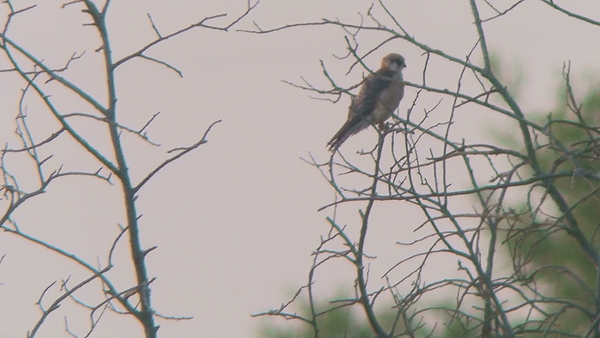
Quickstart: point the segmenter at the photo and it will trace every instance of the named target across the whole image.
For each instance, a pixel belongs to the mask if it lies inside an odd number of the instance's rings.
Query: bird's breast
[[[402,81],[392,81],[385,90],[380,93],[376,106],[373,112],[373,123],[378,124],[383,122],[389,118],[394,111],[398,106],[403,96],[404,92],[404,85]]]

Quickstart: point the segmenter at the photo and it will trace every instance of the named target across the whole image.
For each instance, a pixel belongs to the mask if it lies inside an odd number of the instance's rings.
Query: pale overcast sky
[[[339,83],[348,87],[359,82],[365,71],[357,66],[346,76],[350,61],[335,58],[346,53],[343,29],[331,26],[301,27],[263,35],[236,32],[235,28],[253,29],[253,20],[263,29],[327,18],[358,24],[372,2],[339,0],[320,1],[261,0],[260,4],[229,33],[198,28],[152,48],[148,54],[171,64],[183,72],[183,78],[161,65],[139,59],[122,66],[117,74],[120,122],[138,129],[156,112],[161,113],[147,130],[150,137],[166,149],[194,143],[212,122],[222,119],[209,133],[209,142],[163,170],[139,194],[143,246],[159,248],[148,255],[149,274],[158,278],[152,285],[154,306],[164,316],[194,316],[190,321],[160,321],[160,337],[253,337],[258,321],[249,315],[280,306],[306,280],[313,250],[328,227],[325,219],[332,211],[316,211],[335,198],[334,192],[316,169],[301,160],[312,154],[319,162],[328,160],[326,143],[346,119],[349,97],[337,103],[312,99],[309,93],[285,84],[283,80],[302,84],[302,78],[326,88],[319,60],[323,60]],[[555,12],[539,1],[527,0],[505,17],[485,25],[489,47],[506,67],[507,77],[523,76],[520,103],[528,112],[543,112],[553,108],[563,63],[570,60],[576,83],[585,88],[587,74],[598,73],[600,29]],[[119,189],[97,180],[82,178],[60,181],[15,214],[21,228],[92,262],[105,259],[106,252],[122,221]],[[60,9],[64,1],[43,0],[33,10],[13,18],[10,35],[39,58],[59,68],[74,53],[85,52],[82,62],[74,62],[66,77],[104,100],[95,49],[99,47],[96,32],[80,25],[89,20],[77,4]],[[0,268],[0,338],[24,337],[40,316],[35,303],[49,283],[70,277],[77,281],[89,275],[54,254],[0,232],[0,255],[7,254]],[[210,23],[221,27],[246,10],[247,1],[131,1],[112,0],[107,20],[115,60],[133,52],[155,37],[146,13],[150,14],[161,33],[167,34],[213,14],[230,13]],[[463,59],[477,40],[468,1],[384,1],[411,35],[430,46]],[[19,140],[13,136],[19,91],[24,85],[14,76],[0,72],[0,140],[17,148]],[[366,58],[364,63],[376,69],[382,56],[392,52],[404,54],[408,66],[403,77],[410,82],[420,83],[425,57],[419,49],[397,39]],[[167,155],[130,135],[124,137],[133,179],[140,179]],[[65,336],[63,315],[69,312],[69,324],[76,332],[86,332],[87,314],[71,304],[62,306],[63,313],[52,316],[40,337]],[[48,166],[93,170],[100,167],[69,141],[60,141],[68,151],[51,159]],[[131,317],[111,317],[115,324],[102,323],[93,337],[142,337],[140,327]],[[480,114],[457,118],[466,125],[464,138],[484,138],[494,126],[502,128],[504,121]],[[33,131],[45,136],[57,126],[34,98],[26,103]],[[429,70],[429,85],[442,88],[455,86],[457,68],[434,62]],[[351,274],[342,269],[320,275],[320,295],[331,295],[342,285],[352,285]],[[411,236],[418,222],[404,229],[393,229],[394,239],[385,228],[373,231],[373,241],[393,251],[395,241]],[[124,246],[117,247],[120,263],[110,274],[123,285],[133,283]],[[83,120],[79,127],[98,149],[109,150],[104,131]],[[563,3],[572,10],[600,20],[600,3],[589,0]],[[371,129],[349,140],[343,147],[371,147],[376,137]],[[379,44],[386,36],[373,33],[360,38],[362,53]],[[60,108],[66,111],[85,111],[86,107],[65,96]],[[416,91],[408,87],[398,114],[405,113]],[[10,169],[25,175],[32,163],[19,162]],[[381,224],[399,213],[391,210],[377,214]],[[36,2],[13,0],[16,10]],[[8,8],[0,4],[0,22],[3,26]],[[89,301],[97,301],[102,297],[90,288]],[[435,104],[442,97],[432,94],[425,103]],[[340,217],[356,223],[356,212]],[[1,57],[0,70],[8,67],[5,59]],[[504,10],[506,1],[492,1]],[[482,9],[484,18],[493,14],[489,9]]]

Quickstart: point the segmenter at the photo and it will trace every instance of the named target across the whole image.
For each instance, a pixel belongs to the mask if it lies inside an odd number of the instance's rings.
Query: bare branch
[[[221,122],[221,120],[217,120],[210,125],[205,132],[203,136],[199,141],[192,145],[187,147],[180,147],[172,149],[168,152],[179,152],[179,153],[168,159],[159,165],[153,170],[133,188],[133,192],[137,193],[142,186],[146,183],[157,173],[165,167],[170,163],[178,159],[189,152],[208,142],[206,138],[209,132],[214,125]]]

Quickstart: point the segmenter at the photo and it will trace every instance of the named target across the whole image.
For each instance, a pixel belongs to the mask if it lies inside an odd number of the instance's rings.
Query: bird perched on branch
[[[384,128],[384,123],[398,106],[404,94],[404,85],[403,78],[401,73],[402,69],[406,67],[405,60],[400,54],[392,53],[384,57],[381,62],[381,68],[375,72],[366,77],[357,96],[352,99],[347,120],[341,128],[328,143],[329,151],[336,151],[347,138],[365,129],[370,125],[375,125],[380,124],[380,128]]]

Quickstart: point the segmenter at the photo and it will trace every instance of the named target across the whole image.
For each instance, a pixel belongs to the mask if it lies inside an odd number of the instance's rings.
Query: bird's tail
[[[361,116],[356,116],[346,122],[327,144],[330,151],[334,152],[351,136],[357,133],[363,129],[369,126],[369,122]]]
[[[344,133],[344,129],[340,129],[336,134],[327,144],[328,148],[329,146],[329,151],[335,152],[350,135],[348,133]]]

